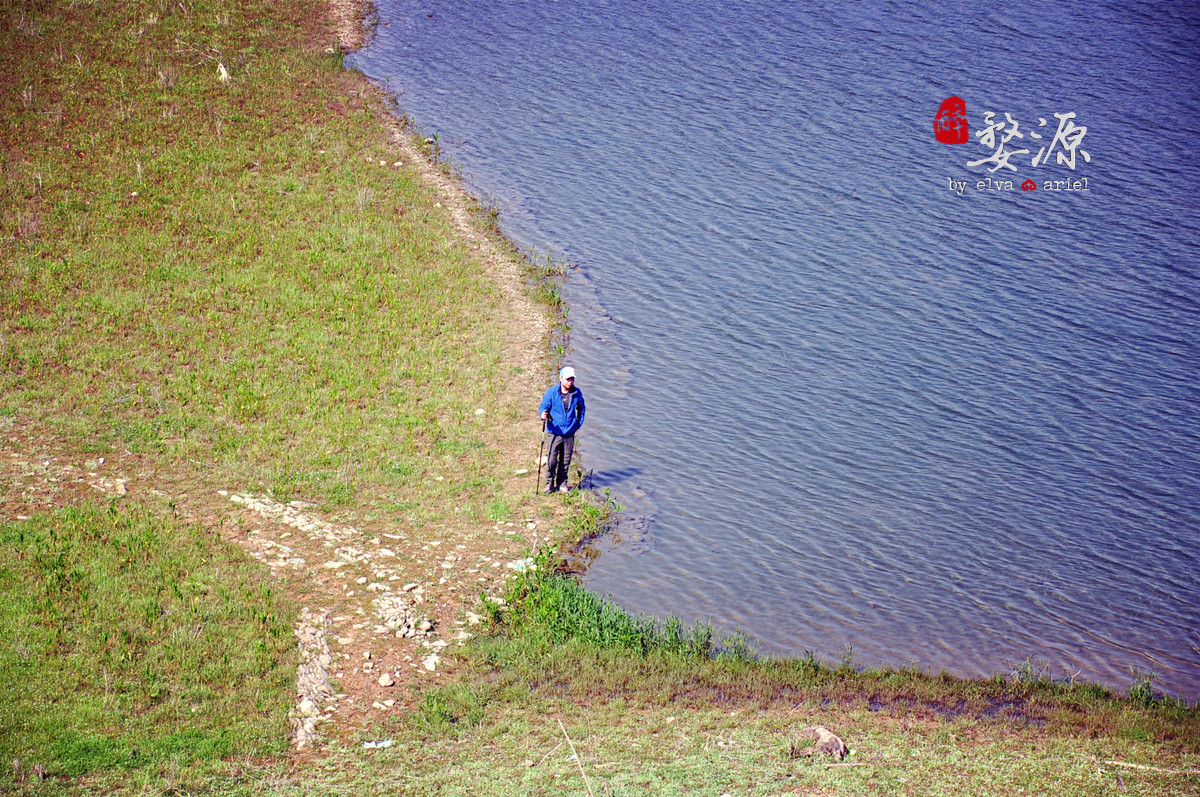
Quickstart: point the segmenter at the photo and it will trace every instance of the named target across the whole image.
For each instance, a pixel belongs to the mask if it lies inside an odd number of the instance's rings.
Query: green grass
[[[39,765],[52,777],[76,778],[106,771],[129,771],[128,777],[157,780],[174,767],[210,774],[224,770],[223,758],[274,756],[286,752],[291,689],[295,678],[296,653],[291,633],[296,608],[277,593],[264,569],[204,530],[144,512],[92,505],[56,512],[0,526],[0,695],[0,760],[7,762],[0,779],[14,775],[7,763],[18,759],[27,771]]]
[[[505,370],[493,330],[498,292],[412,165],[394,167],[395,155],[359,87],[320,40],[305,48],[286,45],[306,35],[319,5],[311,2],[172,3],[151,1],[54,4],[11,11],[0,71],[12,77],[0,97],[0,138],[11,144],[0,153],[0,229],[6,231],[0,275],[0,396],[11,411],[36,418],[62,434],[184,462],[197,460],[250,487],[344,508],[361,492],[402,488],[421,494],[420,472],[398,479],[388,464],[416,459],[452,461],[462,490],[487,473],[492,457],[474,410],[493,401]],[[225,85],[216,78],[219,61],[233,77]]]
[[[387,729],[423,755],[406,771],[411,793],[448,794],[833,794],[1200,794],[1200,724],[1195,708],[1159,696],[1148,700],[1143,679],[1126,698],[1094,684],[1053,681],[1027,666],[991,679],[967,680],[915,670],[861,670],[848,660],[831,667],[811,657],[780,661],[758,656],[741,638],[717,639],[703,623],[688,630],[672,617],[663,622],[632,616],[581,587],[554,552],[542,551],[534,568],[512,580],[503,603],[483,602],[493,626],[462,654],[469,673],[460,683],[427,692],[416,719]],[[853,752],[844,763],[792,754],[809,745],[799,730],[819,723],[842,736]],[[581,500],[568,539],[586,538],[602,531],[616,505]],[[567,741],[585,764],[586,782]],[[1121,767],[1113,760],[1148,768]]]
[[[351,793],[381,781],[394,763],[405,762],[395,782],[408,793],[445,795],[606,794],[628,795],[943,794],[1179,795],[1200,793],[1200,726],[1194,709],[1162,699],[1149,706],[1096,686],[1007,677],[970,681],[912,670],[861,671],[849,666],[830,667],[809,659],[771,661],[715,643],[703,649],[704,629],[686,634],[677,625],[624,616],[559,574],[544,569],[516,583],[493,628],[464,653],[467,672],[459,683],[426,692],[418,714],[406,721],[391,721],[375,730],[396,739],[396,747],[367,757],[349,748],[330,752],[354,774],[325,782],[328,794]],[[840,735],[852,750],[845,762],[794,754],[809,744],[801,729],[820,724]]]
[[[304,794],[355,794],[383,786],[405,794],[468,795],[615,795],[645,797],[663,795],[902,794],[977,795],[982,794],[1175,795],[1196,793],[1197,779],[1106,765],[1104,761],[1133,754],[1140,763],[1158,761],[1152,744],[1128,748],[1098,740],[1007,733],[1001,728],[974,728],[965,723],[942,725],[899,719],[861,709],[832,711],[812,703],[790,710],[716,706],[639,707],[621,701],[585,704],[546,697],[489,703],[481,721],[471,726],[398,737],[393,748],[365,752],[345,747],[331,752],[323,775],[310,781]],[[850,743],[854,753],[838,765],[825,758],[791,757],[788,749],[803,727],[814,723],[829,724]],[[404,752],[407,745],[419,745],[420,756]]]

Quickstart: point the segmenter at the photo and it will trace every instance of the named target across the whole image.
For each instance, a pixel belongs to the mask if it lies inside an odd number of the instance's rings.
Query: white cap
[[[573,368],[568,366],[563,368],[560,373],[560,379],[566,379],[575,377],[575,372]]]

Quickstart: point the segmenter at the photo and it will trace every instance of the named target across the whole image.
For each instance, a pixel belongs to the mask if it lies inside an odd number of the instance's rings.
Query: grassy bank
[[[0,427],[2,435],[0,588],[1,750],[0,791],[268,791],[288,784],[288,722],[297,672],[293,626],[300,603],[344,608],[345,581],[323,579],[321,546],[303,552],[315,564],[278,579],[227,541],[256,542],[255,519],[234,513],[218,489],[295,500],[326,518],[382,533],[445,537],[519,517],[533,478],[515,475],[508,435],[514,417],[532,415],[519,380],[535,380],[527,358],[513,357],[513,312],[478,239],[469,240],[412,152],[397,147],[396,130],[380,123],[381,96],[343,68],[337,41],[318,2],[177,3],[150,1],[6,4],[0,11]],[[419,553],[396,544],[396,558],[416,579]],[[543,364],[539,317],[523,333]],[[453,620],[453,595],[431,595],[444,613]],[[522,538],[506,532],[498,543],[516,547]]]
[[[338,507],[385,496],[380,511],[420,515],[430,483],[430,462],[453,457],[457,479],[433,492],[444,493],[490,480],[482,425],[477,415],[509,373],[496,336],[498,291],[411,163],[396,165],[397,153],[369,107],[374,98],[343,67],[333,39],[315,27],[316,3],[179,4],[160,2],[96,2],[9,9],[4,52],[2,226],[5,234],[0,353],[0,413],[33,421],[100,454],[121,448],[178,462],[196,461],[246,486]]]
[[[605,521],[604,510],[579,498],[533,498],[534,404],[545,382],[545,312],[523,315],[489,253],[486,218],[468,227],[378,111],[383,98],[343,66],[320,2],[93,2],[8,4],[0,13],[0,328],[0,604],[0,790],[18,793],[467,794],[1200,794],[1200,723],[1195,710],[1158,697],[1143,683],[1128,697],[1084,684],[1055,684],[1028,667],[984,682],[800,661],[761,662],[743,641],[716,639],[709,629],[630,618],[557,573],[554,558],[501,584],[532,547],[586,537]],[[289,752],[287,730],[297,656],[290,633],[301,606],[328,609],[333,653],[330,674],[347,697],[312,750]],[[421,584],[442,641],[475,638],[446,648],[437,669],[419,665],[427,650],[370,629],[370,598],[408,581]],[[291,501],[331,524],[354,555],[388,546],[388,573],[302,535],[230,505],[218,489]],[[825,725],[854,750],[844,761],[803,754],[805,726]],[[246,554],[271,531],[269,551],[294,546],[270,569]],[[399,691],[379,687],[374,661],[408,674]]]

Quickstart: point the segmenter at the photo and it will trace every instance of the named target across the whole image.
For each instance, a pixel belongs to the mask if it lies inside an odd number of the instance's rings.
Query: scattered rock
[[[432,632],[432,624],[426,618],[415,611],[415,604],[422,600],[420,594],[397,595],[388,593],[372,601],[377,616],[384,628],[384,632],[391,630],[399,637],[411,637]]]
[[[316,724],[319,718],[317,707],[320,703],[332,701],[336,702],[337,698],[329,682],[326,667],[332,663],[332,657],[324,635],[329,624],[329,615],[325,613],[317,614],[305,608],[301,613],[295,633],[299,640],[300,663],[297,673],[297,685],[298,703],[292,714],[293,731],[292,738],[297,748],[302,748],[314,740],[316,733]]]
[[[122,478],[113,478],[103,477],[88,483],[94,488],[103,492],[120,496],[128,494],[127,480]]]
[[[385,687],[390,687],[394,685],[395,681],[391,674],[385,673],[379,677],[378,682],[380,686]]]

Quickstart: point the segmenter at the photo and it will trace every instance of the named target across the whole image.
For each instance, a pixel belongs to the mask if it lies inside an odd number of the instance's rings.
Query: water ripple
[[[1127,686],[1132,665],[1181,695],[1200,695],[1200,259],[1194,230],[1200,227],[1190,144],[1197,136],[1200,20],[1192,4],[1032,4],[1000,9],[918,4],[668,3],[451,3],[381,0],[379,36],[354,65],[394,86],[421,125],[444,133],[472,183],[497,200],[506,230],[524,245],[564,252],[583,268],[571,284],[573,361],[589,394],[589,424],[579,443],[598,486],[611,487],[635,520],[597,548],[587,582],[633,609],[745,628],[770,652],[836,658],[851,644],[856,660],[980,674],[1007,671],[1030,657],[1056,672]],[[942,97],[967,97],[973,126],[984,110],[1013,111],[1031,131],[1038,115],[1073,109],[1087,129],[1089,192],[1020,195],[949,191],[946,178],[980,180],[961,152],[932,143],[929,121]],[[1071,176],[1048,165],[1039,180]]]

